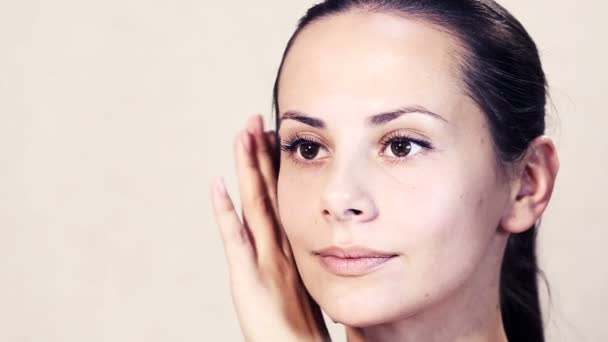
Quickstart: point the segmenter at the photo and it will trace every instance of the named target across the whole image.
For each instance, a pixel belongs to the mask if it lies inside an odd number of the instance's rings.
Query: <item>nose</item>
[[[354,222],[361,223],[373,220],[378,214],[378,210],[370,194],[365,188],[363,182],[359,181],[352,173],[345,172],[335,175],[327,185],[322,197],[322,214],[326,219],[341,222]]]

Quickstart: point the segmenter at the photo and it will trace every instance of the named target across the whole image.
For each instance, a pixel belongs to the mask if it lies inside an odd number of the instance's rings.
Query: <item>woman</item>
[[[243,217],[242,224],[220,179],[213,186],[214,211],[222,234],[230,270],[232,293],[243,333],[248,341],[317,341],[329,339],[319,307],[335,322],[345,324],[348,341],[544,341],[538,294],[535,243],[537,224],[550,199],[559,166],[555,145],[544,133],[546,83],[536,46],[520,23],[499,5],[489,0],[432,1],[418,0],[328,0],[309,9],[287,45],[275,84],[276,134],[264,131],[261,117],[255,115],[235,141]]]

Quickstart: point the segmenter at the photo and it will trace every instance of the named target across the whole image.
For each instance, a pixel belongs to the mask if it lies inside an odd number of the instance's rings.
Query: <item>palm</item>
[[[235,143],[243,222],[240,221],[233,204],[222,183],[216,183],[212,196],[215,216],[221,231],[228,263],[231,282],[231,290],[242,330],[248,341],[329,341],[329,335],[319,307],[309,295],[302,282],[296,267],[290,246],[281,226],[277,206],[277,179],[272,158],[276,149],[271,132],[264,133],[261,116],[254,116],[249,122],[248,131],[240,135]]]

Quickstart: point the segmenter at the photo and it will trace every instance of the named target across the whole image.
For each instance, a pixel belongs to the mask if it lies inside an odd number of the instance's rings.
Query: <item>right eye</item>
[[[298,161],[305,162],[315,160],[319,153],[326,149],[318,142],[314,139],[309,137],[297,136],[286,139],[287,141],[281,144],[281,150],[288,153],[289,157],[297,160]]]
[[[320,147],[321,146],[313,142],[301,142],[298,146],[300,154],[304,159],[310,160],[314,159],[319,152]]]

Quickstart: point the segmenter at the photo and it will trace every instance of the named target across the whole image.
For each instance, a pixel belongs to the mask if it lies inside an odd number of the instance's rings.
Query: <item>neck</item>
[[[365,342],[388,341],[410,342],[415,341],[442,342],[508,342],[504,329],[500,305],[500,297],[499,288],[502,253],[490,252],[473,275],[470,282],[443,300],[436,303],[422,312],[394,321],[372,326],[360,327],[346,327],[347,342]],[[499,251],[505,250],[498,240],[496,244],[492,244]]]

